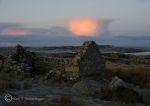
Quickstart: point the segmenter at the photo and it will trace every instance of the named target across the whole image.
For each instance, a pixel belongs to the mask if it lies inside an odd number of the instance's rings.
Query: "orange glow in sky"
[[[68,24],[69,30],[69,31],[76,35],[77,36],[95,36],[99,31],[100,33],[100,25],[98,25],[96,20],[87,18],[85,19],[71,19],[69,22],[69,26]]]
[[[2,31],[0,31],[1,36],[2,35],[11,35],[24,36],[29,35],[31,33],[29,31],[18,29],[6,29]]]

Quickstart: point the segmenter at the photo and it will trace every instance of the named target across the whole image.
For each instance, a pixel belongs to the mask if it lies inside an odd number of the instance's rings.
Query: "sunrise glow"
[[[25,30],[19,29],[6,29],[2,31],[0,31],[1,36],[2,35],[14,35],[21,36],[25,36],[30,34],[30,32]]]
[[[73,33],[74,35],[79,36],[95,36],[99,31],[100,33],[100,25],[98,25],[96,20],[88,18],[84,19],[71,19],[69,22],[69,26],[68,24],[69,30],[69,31]]]

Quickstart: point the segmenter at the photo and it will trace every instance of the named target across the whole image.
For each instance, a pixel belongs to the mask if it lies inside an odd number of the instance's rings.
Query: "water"
[[[138,56],[143,55],[147,56],[145,55],[150,55],[150,52],[136,52],[132,53],[124,53],[126,54],[137,55]]]

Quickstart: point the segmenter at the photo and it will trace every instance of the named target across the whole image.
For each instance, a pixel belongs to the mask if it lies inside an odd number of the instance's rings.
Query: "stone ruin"
[[[2,63],[4,63],[4,59],[6,59],[4,57],[0,55],[0,63],[4,64]]]
[[[82,46],[79,49],[77,53],[74,57],[67,60],[66,58],[65,63],[65,71],[67,74],[66,76],[71,78],[68,79],[73,79],[85,77],[97,75],[99,75],[99,77],[100,77],[104,76],[105,62],[104,58],[102,57],[98,47],[96,43],[93,41],[86,41],[88,42],[84,42]]]
[[[82,45],[74,56],[65,58],[61,57],[47,57],[43,59],[43,57],[41,60],[37,59],[36,61],[36,56],[30,52],[26,51],[24,48],[19,45],[17,47],[16,51],[12,57],[20,63],[30,64],[29,65],[29,66],[33,66],[35,67],[31,69],[37,69],[39,68],[35,68],[38,65],[43,65],[41,68],[43,73],[47,73],[46,79],[50,79],[53,77],[57,76],[60,78],[64,78],[68,80],[72,80],[75,81],[86,77],[97,76],[101,78],[104,78],[105,74],[105,61],[101,54],[97,45],[94,41],[86,41],[88,42],[84,42],[83,45]],[[39,60],[40,62],[37,65],[34,63],[38,62]],[[3,60],[1,56],[0,59],[1,60]],[[36,70],[36,73],[38,73],[38,70]]]
[[[49,61],[54,64],[55,62],[55,68],[48,73],[50,73],[54,72],[54,69],[57,74],[58,70],[60,74],[61,72],[62,77],[67,79],[68,80],[76,80],[88,77],[97,76],[101,78],[104,78],[105,74],[105,61],[101,54],[97,45],[94,41],[86,41],[88,42],[84,42],[82,46],[80,47],[78,51],[73,57],[63,58],[53,57],[49,57]],[[51,75],[47,75],[49,76],[50,79],[51,77]]]

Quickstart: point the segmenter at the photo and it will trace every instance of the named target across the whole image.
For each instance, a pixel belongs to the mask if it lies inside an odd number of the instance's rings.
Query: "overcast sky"
[[[110,38],[118,36],[126,36],[139,37],[141,38],[146,36],[147,37],[145,45],[150,46],[149,42],[150,34],[150,0],[0,0],[0,46],[9,45],[19,43],[30,45],[41,45],[37,42],[44,42],[42,46],[51,45],[51,44],[55,45],[56,41],[66,41],[64,42],[57,42],[56,46],[57,45],[72,44],[78,43],[78,41],[82,41],[83,36],[76,36],[76,33],[72,33],[68,24],[72,19],[75,23],[73,27],[75,26],[79,27],[80,26],[86,26],[89,28],[97,27],[100,29],[97,29],[99,33],[91,36],[86,36],[85,29],[83,34],[85,34],[84,39],[92,40],[99,38],[99,43],[103,42],[101,37],[108,37],[111,42]],[[138,40],[136,44],[141,43]],[[75,28],[77,31],[82,30]],[[76,39],[76,41],[72,41],[72,39]],[[51,41],[51,42],[55,42],[53,43],[47,43]],[[107,41],[103,44],[107,44]],[[87,21],[83,21],[87,19]],[[133,41],[136,42],[136,40]],[[114,43],[109,43],[112,44]]]

